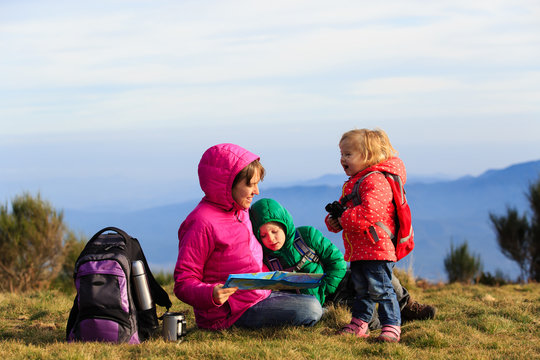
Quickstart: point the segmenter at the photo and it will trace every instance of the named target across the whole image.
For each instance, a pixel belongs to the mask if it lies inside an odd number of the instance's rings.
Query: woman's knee
[[[304,317],[303,325],[308,326],[312,326],[316,324],[321,318],[323,314],[323,309],[319,301],[313,296],[306,296],[307,300],[305,305],[303,309]]]

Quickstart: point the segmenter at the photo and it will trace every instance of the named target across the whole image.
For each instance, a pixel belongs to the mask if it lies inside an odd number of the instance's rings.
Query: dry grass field
[[[540,284],[514,284],[497,287],[458,284],[418,287],[414,284],[408,284],[409,291],[420,301],[435,305],[439,309],[436,320],[409,322],[402,327],[402,341],[397,344],[378,344],[373,341],[333,335],[336,329],[350,320],[350,313],[344,308],[330,308],[319,324],[312,328],[280,328],[252,331],[234,328],[219,333],[196,329],[191,308],[174,298],[172,311],[185,311],[188,324],[188,333],[184,341],[178,344],[163,341],[159,336],[140,345],[116,345],[97,343],[68,344],[64,340],[67,317],[73,301],[73,295],[54,290],[21,294],[0,293],[0,359],[250,359],[389,359],[540,359]],[[165,287],[172,294],[172,284]],[[165,311],[159,307],[158,313]]]

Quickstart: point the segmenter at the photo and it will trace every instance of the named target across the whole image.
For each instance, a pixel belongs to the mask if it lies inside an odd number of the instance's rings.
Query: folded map
[[[282,290],[308,288],[314,288],[319,286],[324,275],[324,274],[301,273],[281,271],[275,271],[271,272],[250,273],[240,274],[230,274],[224,286],[225,288],[236,287],[243,290],[248,289],[259,289]]]

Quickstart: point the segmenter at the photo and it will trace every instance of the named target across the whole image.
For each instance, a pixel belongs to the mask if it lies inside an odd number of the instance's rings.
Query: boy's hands
[[[238,287],[228,288],[223,288],[223,284],[218,284],[213,288],[213,292],[212,296],[215,303],[219,305],[221,305],[225,303],[231,295],[235,293],[238,289]]]

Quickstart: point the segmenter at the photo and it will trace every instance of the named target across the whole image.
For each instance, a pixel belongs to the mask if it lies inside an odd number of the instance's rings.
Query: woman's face
[[[260,180],[260,176],[259,171],[255,171],[255,172],[251,180],[246,185],[246,181],[242,180],[237,183],[232,189],[232,196],[234,201],[239,205],[245,209],[249,208],[252,202],[254,196],[259,194],[258,184]]]
[[[259,231],[260,238],[266,248],[273,251],[277,251],[283,247],[285,240],[285,233],[282,228],[278,225],[270,222],[260,226]]]

